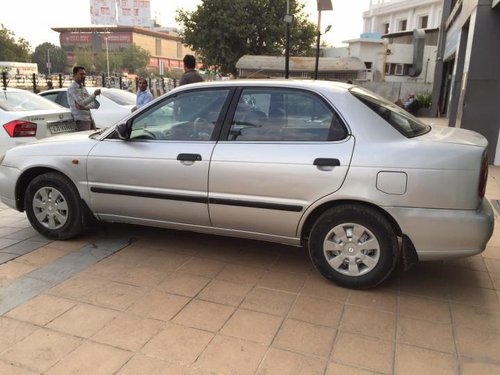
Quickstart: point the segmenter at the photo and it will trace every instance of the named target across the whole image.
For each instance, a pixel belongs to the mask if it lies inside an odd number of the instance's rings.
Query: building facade
[[[460,127],[477,131],[486,137],[489,142],[489,160],[496,165],[500,165],[500,144],[499,140],[500,118],[499,104],[500,96],[500,0],[444,0],[443,13],[434,82],[432,95],[433,101],[431,109],[433,114],[447,117],[449,121],[449,126]]]
[[[148,66],[149,70],[162,72],[171,69],[183,69],[183,64],[182,60],[185,54],[194,54],[190,49],[183,45],[179,36],[174,30],[157,31],[140,27],[128,26],[93,26],[90,27],[52,28],[52,30],[60,33],[60,44],[62,49],[66,52],[68,65],[70,67],[74,65],[75,50],[85,48],[89,48],[94,53],[106,51],[113,53],[123,51],[133,44],[137,45],[149,52],[151,56]]]

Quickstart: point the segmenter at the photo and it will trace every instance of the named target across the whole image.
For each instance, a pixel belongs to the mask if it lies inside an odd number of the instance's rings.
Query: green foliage
[[[236,63],[240,57],[246,54],[259,55],[283,55],[285,48],[286,24],[282,21],[286,11],[286,0],[202,0],[201,5],[194,11],[178,10],[176,19],[182,26],[181,36],[184,43],[192,48],[203,59],[203,63],[208,67],[214,67],[223,73],[236,73]],[[315,26],[307,18],[303,11],[304,5],[295,0],[290,0],[290,13],[294,15],[295,19],[290,29],[290,55],[295,56],[301,56],[309,54],[315,38]]]
[[[38,45],[35,49],[32,55],[32,62],[37,63],[39,73],[48,74],[48,69],[47,64],[48,58],[48,54],[50,54],[51,70],[50,68],[51,73],[63,73],[65,69],[67,61],[66,53],[59,47],[47,42]]]
[[[109,58],[109,68],[110,74],[117,73],[121,73],[121,70],[123,62],[122,53],[110,53],[107,55],[105,51],[96,54],[94,58],[94,65],[95,69],[94,69],[93,73],[103,74],[107,74],[108,64],[108,56]]]
[[[1,23],[0,28],[0,61],[31,62],[30,57],[30,46],[28,42],[22,38],[18,38],[16,41],[15,35],[12,31],[6,28]]]
[[[421,108],[430,108],[432,100],[432,94],[428,92],[427,93],[423,93],[419,94],[416,95],[416,98]]]
[[[74,66],[81,66],[85,67],[86,71],[91,71],[93,66],[94,66],[94,55],[92,52],[90,47],[81,47],[77,49],[75,49],[74,60]]]
[[[150,55],[148,51],[141,47],[136,45],[137,44],[133,44],[127,48],[122,54],[122,67],[128,69],[129,73],[135,73],[141,69],[145,69],[148,64],[150,60]]]

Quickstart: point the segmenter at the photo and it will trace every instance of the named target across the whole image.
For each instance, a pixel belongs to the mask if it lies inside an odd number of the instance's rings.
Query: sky
[[[4,7],[15,5],[15,10],[7,12],[1,12],[0,21],[6,28],[14,32],[16,38],[25,38],[30,44],[33,51],[36,46],[45,42],[49,42],[59,46],[59,33],[52,31],[52,27],[75,27],[92,26],[90,19],[90,0],[0,0],[0,5]],[[331,30],[322,36],[321,42],[325,41],[328,45],[337,47],[342,45],[342,41],[357,38],[363,31],[362,12],[368,10],[370,0],[332,0],[333,11],[323,11],[321,18],[321,28],[323,32],[328,25],[332,25]],[[175,22],[175,12],[177,8],[192,10],[196,9],[197,5],[201,4],[201,0],[151,0],[151,16],[156,19],[163,26],[178,26]],[[316,24],[318,19],[316,0],[301,0],[306,6],[305,11],[309,16],[311,21]]]

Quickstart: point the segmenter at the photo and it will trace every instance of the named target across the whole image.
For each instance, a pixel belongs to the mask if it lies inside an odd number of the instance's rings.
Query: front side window
[[[133,120],[132,129],[130,139],[135,140],[165,140],[188,141],[209,141],[211,138],[222,108],[230,90],[224,89],[222,90],[202,90],[180,93],[146,110]]]
[[[356,87],[349,90],[353,95],[386,121],[403,135],[409,138],[421,135],[426,133],[430,130],[430,126],[424,124],[405,110],[404,109],[377,95],[370,91],[359,87]]]
[[[303,91],[282,89],[252,89],[243,89],[231,125],[229,140],[236,141],[324,141],[344,139],[347,133],[344,126],[338,115],[320,98],[312,94]]]

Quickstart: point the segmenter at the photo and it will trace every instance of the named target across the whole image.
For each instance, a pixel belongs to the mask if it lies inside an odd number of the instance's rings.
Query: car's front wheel
[[[312,228],[309,239],[309,251],[313,264],[323,276],[342,286],[361,289],[373,287],[382,282],[395,268],[397,253],[397,238],[393,229],[385,217],[376,211],[365,206],[345,204],[328,210],[319,217]]]
[[[55,172],[51,172],[36,177],[29,184],[26,191],[24,203],[27,216],[32,226],[40,233],[50,239],[67,239],[75,236],[83,230],[83,212],[79,197],[78,191],[70,180],[64,176]]]

